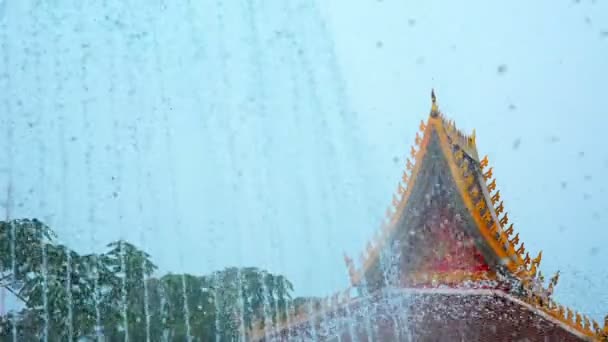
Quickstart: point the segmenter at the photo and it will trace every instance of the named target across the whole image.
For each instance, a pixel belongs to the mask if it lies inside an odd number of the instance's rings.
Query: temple
[[[552,293],[559,280],[559,272],[546,280],[539,270],[542,254],[530,255],[510,221],[487,158],[478,158],[475,133],[467,136],[457,129],[455,124],[440,112],[433,91],[431,110],[427,121],[421,123],[403,173],[381,229],[367,245],[358,265],[349,257],[344,256],[352,284],[349,289],[330,298],[298,308],[279,322],[259,322],[250,333],[253,341],[279,341],[308,339],[322,341],[608,341],[608,318],[601,325],[582,314],[555,302]]]

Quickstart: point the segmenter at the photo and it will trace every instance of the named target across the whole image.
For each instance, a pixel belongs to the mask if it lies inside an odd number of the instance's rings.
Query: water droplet
[[[513,145],[512,146],[514,150],[517,150],[519,147],[521,143],[521,139],[519,138],[518,138],[513,142]]]

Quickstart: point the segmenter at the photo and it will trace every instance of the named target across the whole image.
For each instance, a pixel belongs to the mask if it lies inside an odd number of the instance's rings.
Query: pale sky
[[[543,249],[542,271],[548,274],[563,270],[556,299],[600,320],[608,307],[608,179],[608,156],[604,135],[608,120],[605,80],[608,75],[608,3],[603,1],[510,1],[496,6],[484,1],[407,1],[403,0],[281,1],[240,0],[230,1],[48,1],[0,0],[0,183],[4,218],[39,217],[59,233],[59,240],[80,251],[100,250],[105,243],[123,237],[147,250],[163,271],[202,273],[233,265],[257,266],[285,275],[294,282],[298,295],[324,295],[348,286],[342,251],[356,257],[378,226],[397,184],[420,120],[428,118],[430,88],[435,87],[441,110],[466,131],[476,128],[480,155],[488,154],[510,217],[532,255]]]

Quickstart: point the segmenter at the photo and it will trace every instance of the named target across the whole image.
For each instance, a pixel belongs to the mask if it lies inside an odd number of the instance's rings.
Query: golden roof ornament
[[[525,246],[523,242],[522,243],[518,249],[517,248],[516,252],[518,255],[522,255],[525,250]]]
[[[512,223],[505,231],[506,234],[510,236],[514,231],[514,228]]]
[[[397,208],[399,206],[399,202],[396,196],[393,193],[392,202],[393,207]]]
[[[504,207],[503,202],[500,202],[498,206],[496,207],[495,211],[497,215],[499,215],[504,212]]]
[[[402,195],[405,193],[405,189],[400,182],[398,185],[398,192],[401,196]]]
[[[488,160],[488,156],[487,155],[485,156],[484,157],[480,163],[480,167],[482,170],[486,167],[487,167],[489,162]]]
[[[555,274],[550,280],[550,286],[552,287],[556,286],[559,280],[560,273],[559,269]]]
[[[439,115],[439,110],[437,105],[436,96],[434,90],[435,89],[432,89],[431,94],[432,104],[430,113],[431,117],[438,117]]]
[[[529,265],[531,260],[528,252],[527,251],[524,259],[523,262],[525,266],[528,266]]]
[[[406,161],[406,168],[408,171],[412,171],[414,166],[412,162],[411,162],[409,158],[407,158]]]
[[[491,166],[488,171],[483,174],[483,177],[485,181],[486,181],[491,178],[492,178],[493,174],[493,169]]]
[[[420,128],[420,131],[425,131],[426,127],[426,126],[424,122],[425,121],[421,121],[419,128]]]
[[[539,264],[541,262],[542,258],[542,251],[540,251],[537,257],[532,260],[532,263],[535,264]]]
[[[497,191],[491,198],[491,200],[492,204],[496,204],[500,199],[500,191]]]
[[[490,192],[496,189],[496,179],[495,179],[489,184],[488,184],[487,188]]]
[[[511,244],[516,245],[519,243],[519,233],[517,233],[514,238],[510,240]]]
[[[499,222],[501,225],[502,226],[506,226],[504,225],[508,224],[509,220],[508,215],[506,212],[501,219],[500,218]]]

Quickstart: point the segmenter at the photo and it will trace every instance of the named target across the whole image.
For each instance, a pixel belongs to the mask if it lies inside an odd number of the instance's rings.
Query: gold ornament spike
[[[406,161],[406,168],[408,171],[412,171],[414,166],[413,165],[409,158]]]
[[[529,265],[531,260],[528,252],[526,252],[525,258],[523,260],[524,265],[527,266]]]
[[[533,265],[534,264],[538,264],[536,265],[540,264],[540,263],[542,259],[542,251],[540,251],[537,257],[532,260]]]
[[[435,96],[434,88],[431,93],[432,105],[430,113],[431,117],[437,117],[440,115],[437,103],[436,94]]]
[[[523,242],[522,243],[518,249],[517,248],[516,252],[518,255],[522,255],[525,250],[525,246]]]
[[[576,312],[575,315],[575,323],[578,328],[583,329],[584,329],[582,321],[582,317],[580,313]]]
[[[497,191],[491,198],[491,200],[492,204],[496,204],[500,199],[500,191]]]
[[[583,319],[583,329],[589,333],[590,332],[592,332],[591,327],[591,325],[588,317],[586,316],[584,316]]]
[[[606,315],[604,321],[603,333],[605,334],[608,339],[608,315]]]
[[[504,212],[504,209],[503,202],[499,202],[501,203],[496,207],[495,211],[497,215],[499,215]]]
[[[593,331],[597,334],[599,334],[601,332],[599,324],[596,322],[598,321],[592,320],[591,324],[592,326]]]
[[[496,188],[496,181],[495,179],[489,184],[488,184],[487,188],[489,192],[491,192],[495,190]]]
[[[416,152],[417,152],[415,148],[412,146],[410,150],[410,157],[411,155],[412,159],[415,159],[416,157]]]
[[[551,285],[553,286],[557,286],[558,280],[559,282],[560,271],[558,270],[555,274],[550,280]]]
[[[392,198],[392,203],[393,207],[398,208],[399,204],[400,204],[396,196],[394,194]]]
[[[401,185],[403,184],[399,183],[397,192],[399,193],[397,194],[403,195],[405,192],[405,188]]]
[[[537,272],[537,268],[535,264],[532,264],[532,265],[529,271],[529,275],[533,278],[535,277]]]
[[[564,312],[565,314],[565,310],[563,305],[558,305],[558,310],[557,315],[558,313],[559,318],[564,319],[565,317]]]
[[[483,174],[483,177],[486,182],[488,179],[492,178],[493,174],[493,168],[491,167],[488,171]]]
[[[474,146],[476,145],[476,131],[477,130],[473,129],[471,137],[471,145]]]
[[[482,170],[486,167],[487,167],[489,162],[488,160],[488,156],[486,155],[480,162],[480,167]]]
[[[509,222],[508,213],[505,213],[501,219],[499,221],[502,227],[503,226],[504,226]]]
[[[514,231],[513,224],[511,224],[505,231],[505,232],[508,236],[512,235],[512,234]]]
[[[516,246],[519,242],[519,233],[517,233],[514,238],[510,240],[510,243],[514,246]]]
[[[417,131],[415,138],[415,144],[416,146],[420,146],[421,142],[421,139],[419,134]]]
[[[402,175],[402,180],[404,184],[407,184],[409,179],[407,174],[405,171]]]
[[[426,123],[425,125],[424,121],[421,120],[419,128],[421,132],[424,132],[426,129]]]
[[[550,283],[547,288],[546,293],[547,291],[547,296],[551,296],[553,294],[554,290],[554,284],[552,283]]]
[[[569,308],[567,308],[567,315],[566,319],[571,322],[574,322],[574,316],[573,311]]]

